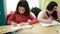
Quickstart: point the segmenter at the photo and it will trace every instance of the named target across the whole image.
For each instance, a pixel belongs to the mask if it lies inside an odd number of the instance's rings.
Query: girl
[[[8,20],[7,23],[11,25],[11,24],[15,26],[15,25],[20,24],[20,25],[27,25],[30,24],[31,25],[31,24],[38,23],[38,20],[32,14],[30,14],[30,8],[29,8],[28,2],[24,0],[22,0],[18,2],[17,7],[16,7],[16,11],[11,16]],[[31,21],[28,22],[29,18]],[[13,21],[13,22],[12,22]],[[13,24],[12,23],[13,23]]]
[[[59,13],[60,15],[60,10],[58,8],[58,4],[56,2],[52,1],[47,5],[47,6],[45,11],[40,12],[38,16],[38,20],[41,22],[48,23],[52,23],[52,20],[60,21],[60,17]]]

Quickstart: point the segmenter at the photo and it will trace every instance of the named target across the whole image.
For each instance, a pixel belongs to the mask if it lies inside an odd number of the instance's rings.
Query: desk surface
[[[5,25],[7,26],[0,26],[0,32],[2,33],[13,32],[17,30],[23,29],[27,28],[31,28],[32,25],[23,26],[19,27],[21,26],[16,26],[14,27],[10,25]],[[28,27],[28,26],[29,26],[30,27]]]
[[[56,28],[59,29],[59,32],[60,32],[60,27],[59,26],[52,26],[52,27],[41,27],[40,24],[35,24],[33,25],[33,28],[31,28],[29,29],[28,27],[27,29],[22,29],[21,32],[18,32],[22,34],[26,33],[27,34],[30,33],[30,34],[57,34]],[[0,30],[3,30],[2,33],[11,32],[16,30],[13,30],[10,28],[11,26],[10,25],[7,25],[7,26],[0,26]],[[16,29],[17,31],[18,29]],[[27,32],[29,32],[27,33]]]
[[[7,26],[0,26],[0,32],[5,33],[11,31],[11,29],[9,25]]]
[[[17,26],[18,29],[13,29],[12,30],[11,25],[6,25],[8,26],[0,26],[0,32],[3,33],[12,32],[18,30],[19,28]]]
[[[57,27],[58,29],[58,26],[46,27],[41,27],[40,24],[35,24],[32,26],[35,26],[31,29],[24,29],[19,32],[19,34],[54,34],[58,34],[56,30]],[[27,32],[28,32],[29,33],[27,33]]]
[[[57,34],[56,30],[55,30],[57,26],[45,27],[41,27],[40,24],[36,24],[32,29],[31,32],[32,30],[33,34]]]
[[[4,34],[2,33],[0,32],[0,34]]]

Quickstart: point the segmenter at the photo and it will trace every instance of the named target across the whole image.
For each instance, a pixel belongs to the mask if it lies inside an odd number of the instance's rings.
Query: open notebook
[[[51,24],[41,23],[40,22],[41,26],[49,27],[47,26],[60,26],[60,23],[56,21],[53,21]]]
[[[11,29],[14,30],[16,30],[24,28],[31,28],[33,26],[30,25],[20,26],[18,23],[17,26],[12,26],[11,24]]]

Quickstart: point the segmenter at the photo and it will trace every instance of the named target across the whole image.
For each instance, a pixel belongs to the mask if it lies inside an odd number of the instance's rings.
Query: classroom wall
[[[5,12],[4,5],[5,7],[4,2],[4,0],[0,0],[0,26],[5,25],[6,25],[6,21]]]
[[[59,9],[60,7],[60,0],[39,0],[39,4],[41,5],[39,5],[42,10],[45,10],[46,8],[47,3],[51,1],[53,1],[57,2]]]

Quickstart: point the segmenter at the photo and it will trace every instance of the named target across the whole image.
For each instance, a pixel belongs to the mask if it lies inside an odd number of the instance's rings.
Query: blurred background
[[[29,4],[30,8],[30,9],[36,7],[42,9],[40,10],[45,10],[46,6],[48,3],[48,2],[52,1],[56,1],[58,3],[59,9],[60,7],[60,0],[27,0]],[[9,11],[15,11],[16,6],[19,0],[6,0],[6,9],[7,7],[6,11],[7,9],[7,14],[11,12]]]
[[[15,11],[16,7],[17,4],[19,0],[6,0],[7,8],[7,14],[11,11]],[[39,9],[39,0],[27,0],[29,4],[30,9],[33,7],[38,7]]]

